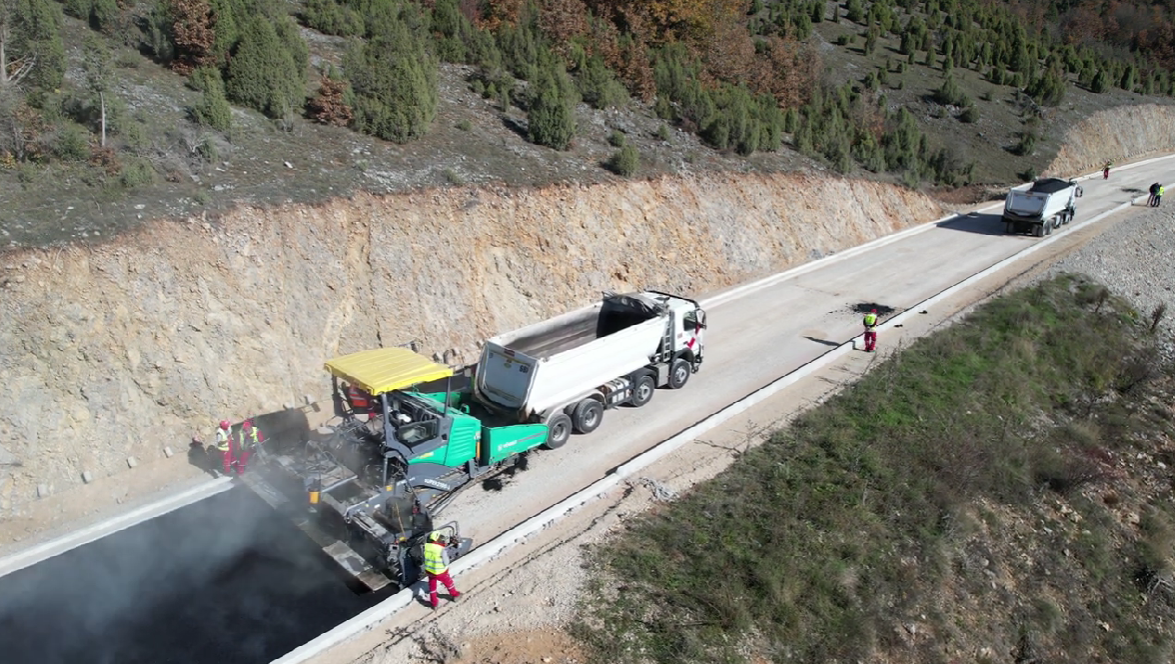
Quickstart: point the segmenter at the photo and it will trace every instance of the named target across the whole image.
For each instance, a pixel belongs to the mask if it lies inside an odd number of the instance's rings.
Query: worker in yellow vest
[[[863,323],[865,330],[864,334],[865,352],[875,352],[877,336],[876,331],[876,327],[878,320],[876,309],[872,309],[871,312],[864,316]]]
[[[437,581],[441,581],[449,592],[450,600],[455,601],[460,597],[461,593],[457,591],[448,571],[449,562],[447,548],[443,533],[439,530],[430,532],[424,547],[424,570],[427,576],[431,608],[436,609],[438,605]]]
[[[1154,206],[1158,208],[1161,204],[1161,199],[1165,192],[1165,187],[1161,185],[1158,188],[1157,194],[1155,195],[1155,199]]]
[[[245,419],[235,439],[235,448],[232,463],[236,468],[238,475],[244,474],[248,461],[253,451],[263,440],[258,429],[253,424],[252,419]]]
[[[223,472],[226,476],[231,473],[233,464],[233,455],[231,445],[230,422],[222,419],[216,431],[216,449],[220,452],[222,461]]]

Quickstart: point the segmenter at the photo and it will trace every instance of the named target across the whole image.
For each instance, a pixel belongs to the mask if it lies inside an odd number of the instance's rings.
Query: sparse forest
[[[853,0],[838,4],[815,0],[662,0],[638,4],[613,0],[308,0],[294,9],[279,0],[157,0],[142,6],[124,0],[4,0],[0,20],[0,159],[10,167],[51,161],[90,162],[129,187],[156,177],[138,149],[146,140],[111,87],[109,43],[132,47],[182,75],[201,98],[187,110],[192,123],[232,141],[233,106],[252,109],[282,124],[301,116],[403,144],[427,135],[438,111],[437,72],[442,62],[470,65],[476,73],[467,84],[502,109],[527,113],[526,137],[534,143],[565,151],[577,140],[576,105],[582,102],[599,109],[641,104],[671,127],[696,135],[711,149],[744,155],[779,150],[785,143],[844,174],[859,169],[892,174],[913,187],[924,181],[950,186],[969,183],[975,164],[927,135],[907,110],[886,104],[890,78],[917,66],[941,70],[942,82],[932,95],[938,118],[952,115],[966,125],[982,119],[980,107],[956,81],[959,71],[1017,91],[1026,109],[1020,143],[1032,146],[1042,110],[1063,103],[1073,85],[1096,94],[1115,88],[1141,94],[1175,96],[1175,32],[1166,1],[1154,4],[1108,1]],[[834,83],[823,65],[815,25],[828,21],[852,28],[837,38],[837,47],[878,54],[879,65],[858,80]],[[84,75],[68,82],[61,28],[64,14],[86,22],[97,38],[86,42]],[[340,67],[312,68],[301,27],[350,40]],[[889,43],[900,57],[880,56],[880,45]],[[631,146],[624,163],[635,163]]]

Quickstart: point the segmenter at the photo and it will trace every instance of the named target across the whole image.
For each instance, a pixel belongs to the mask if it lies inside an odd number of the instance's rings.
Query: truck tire
[[[575,431],[582,434],[589,434],[598,428],[602,422],[602,418],[604,410],[603,405],[597,399],[587,398],[582,401],[576,406],[572,417],[572,421]]]
[[[560,410],[549,417],[546,421],[549,431],[548,438],[544,446],[547,449],[552,450],[557,449],[565,445],[570,437],[572,430],[572,421],[570,416]]]
[[[645,373],[637,377],[634,382],[632,390],[632,395],[629,401],[630,405],[635,408],[642,407],[652,400],[656,390],[656,382],[653,376]]]
[[[1011,222],[1005,222],[1005,234],[1011,234],[1013,231],[1013,223]]]
[[[682,358],[676,358],[670,365],[668,380],[668,387],[671,389],[680,389],[684,387],[688,381],[692,373],[692,369],[689,362]]]
[[[1042,221],[1042,223],[1034,225],[1033,230],[1033,235],[1036,237],[1043,237],[1045,234],[1045,225]]]

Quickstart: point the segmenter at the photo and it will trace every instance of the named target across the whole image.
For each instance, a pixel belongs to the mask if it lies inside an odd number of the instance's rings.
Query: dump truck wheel
[[[1034,226],[1033,233],[1035,237],[1043,237],[1045,233],[1045,224],[1041,223]]]
[[[602,404],[597,400],[592,398],[588,398],[579,403],[576,407],[572,419],[575,431],[582,434],[589,434],[598,428],[602,422],[602,418],[604,410]]]
[[[1005,234],[1011,234],[1013,231],[1013,226],[1012,222],[1005,222]]]
[[[688,381],[692,372],[690,364],[684,359],[678,358],[671,363],[668,381],[668,387],[672,389],[680,389],[684,387]]]
[[[569,440],[572,430],[572,420],[566,413],[559,411],[548,418],[546,424],[549,430],[548,438],[544,446],[547,449],[557,449],[563,446]]]
[[[653,399],[656,389],[656,383],[654,377],[648,374],[641,374],[635,381],[632,390],[632,395],[629,402],[632,407],[638,408],[643,406]]]

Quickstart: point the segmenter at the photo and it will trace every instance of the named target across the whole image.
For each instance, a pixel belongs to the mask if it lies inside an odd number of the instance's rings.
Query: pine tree
[[[60,29],[63,21],[61,4],[47,0],[0,0],[0,88],[6,88],[24,82],[29,86],[49,90],[58,88],[63,80],[65,68],[65,52]]]
[[[575,115],[576,96],[574,88],[562,65],[554,62],[538,69],[537,80],[531,82],[534,88],[528,113],[528,134],[532,142],[559,150],[565,150],[569,147],[577,129]]]
[[[1133,92],[1136,82],[1136,71],[1133,65],[1127,65],[1122,74],[1119,83],[1119,87],[1129,92]]]
[[[381,32],[365,43],[356,43],[345,55],[343,68],[354,93],[354,127],[360,131],[397,143],[405,143],[423,137],[435,118],[438,103],[437,64],[419,34],[412,32],[403,21],[389,20],[381,23]]]
[[[259,111],[272,118],[282,118],[292,111],[303,107],[305,100],[305,67],[298,64],[298,58],[280,38],[274,20],[261,16],[254,16],[242,26],[240,41],[236,47],[229,64],[226,85],[228,99]]]
[[[192,71],[189,77],[189,84],[198,89],[202,92],[201,101],[189,110],[192,119],[196,122],[226,134],[230,133],[232,124],[232,112],[231,107],[226,97],[225,87],[218,70],[211,67],[203,67]]]

